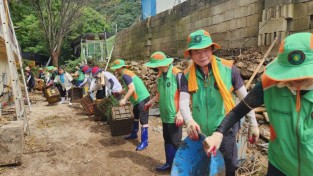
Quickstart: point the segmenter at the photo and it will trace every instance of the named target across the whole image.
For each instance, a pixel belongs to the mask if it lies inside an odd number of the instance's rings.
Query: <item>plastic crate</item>
[[[134,120],[133,110],[132,109],[132,105],[128,104],[124,106],[118,106],[112,107],[112,114],[110,122],[111,134],[113,136],[127,135],[127,134],[131,133],[132,128],[132,124]]]
[[[44,86],[44,80],[40,79],[38,81],[37,79],[35,86],[35,90],[42,91]]]
[[[70,94],[71,92],[71,102],[74,103],[79,103],[81,98],[83,98],[83,92],[84,94],[83,88],[74,87],[72,88]]]
[[[52,88],[47,88],[45,92],[47,100],[49,104],[53,104],[59,102],[61,97],[59,91],[56,87]]]
[[[103,112],[99,110],[98,105],[102,100],[95,100],[93,103],[94,116],[94,120],[96,121],[107,120],[107,118],[103,113]]]
[[[102,101],[98,104],[98,108],[107,118],[109,123],[109,119],[111,118],[111,110],[113,106],[117,106],[119,104],[117,99],[116,99],[112,96],[108,96],[110,97],[107,97],[101,100]]]
[[[82,106],[85,112],[89,115],[93,115],[94,111],[93,106],[93,101],[89,95],[86,95],[86,96],[80,99],[80,103]]]

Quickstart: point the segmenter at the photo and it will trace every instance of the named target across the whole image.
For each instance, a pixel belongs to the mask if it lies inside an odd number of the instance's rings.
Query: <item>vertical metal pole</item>
[[[108,58],[108,50],[107,39],[106,30],[104,30],[105,37],[105,41],[106,49],[105,47],[106,51],[106,61]]]

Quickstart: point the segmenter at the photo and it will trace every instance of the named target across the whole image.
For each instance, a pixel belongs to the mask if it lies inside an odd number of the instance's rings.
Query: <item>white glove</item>
[[[212,132],[214,133],[210,136],[205,138],[205,139],[202,144],[203,144],[204,149],[208,156],[209,156],[213,153],[214,156],[216,156],[216,152],[219,148],[222,142],[223,138],[223,134],[219,132]]]
[[[251,111],[247,114],[249,121],[248,138],[248,141],[252,144],[256,143],[258,141],[259,137],[259,132],[257,120],[256,120],[254,111]]]
[[[187,133],[189,138],[193,140],[197,140],[199,139],[199,135],[197,135],[201,132],[200,127],[193,119],[189,119],[191,120],[188,120],[187,125]]]
[[[108,96],[112,95],[112,91],[109,87],[107,91]]]
[[[248,141],[252,144],[256,143],[258,141],[259,137],[259,129],[257,125],[255,126],[249,126],[248,135]]]
[[[177,127],[179,127],[183,125],[184,121],[182,116],[180,112],[179,111],[176,115],[175,119],[175,123]]]
[[[121,106],[124,106],[126,104],[126,100],[125,99],[121,99],[119,102],[120,107]]]

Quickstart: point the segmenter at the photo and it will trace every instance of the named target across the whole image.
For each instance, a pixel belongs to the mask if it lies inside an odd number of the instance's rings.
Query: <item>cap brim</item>
[[[185,58],[189,56],[189,50],[203,49],[209,47],[213,45],[216,49],[220,49],[221,48],[219,44],[215,43],[210,44],[212,45],[199,45],[191,47],[185,50],[184,55]]]
[[[116,65],[118,66],[114,66],[110,67],[111,70],[115,70],[123,67],[130,68],[130,66],[128,65]]]
[[[167,66],[172,63],[174,59],[172,58],[168,58],[164,59],[164,60],[157,63],[155,63],[151,62],[151,61],[144,64],[146,67],[154,68],[158,67]]]
[[[277,57],[275,60],[268,65],[267,66],[265,70],[265,74],[272,79],[276,81],[286,81],[299,80],[304,79],[313,78],[313,68],[312,70],[313,65],[311,64],[302,65],[297,67],[287,67],[280,64],[279,64]]]

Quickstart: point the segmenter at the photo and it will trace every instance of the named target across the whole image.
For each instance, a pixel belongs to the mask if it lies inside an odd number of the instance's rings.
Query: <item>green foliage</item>
[[[104,1],[98,0],[92,0],[93,3],[92,7],[100,13],[104,15],[108,21],[113,31],[115,30],[115,26],[117,23],[117,27],[118,31],[119,31],[130,26],[135,22],[137,21],[141,14],[141,1],[139,0],[107,0],[103,2]]]
[[[59,59],[61,64],[66,64],[66,61],[71,60],[75,60],[75,57],[72,55],[73,51],[70,45],[71,42],[80,35],[86,33],[100,33],[104,31],[104,29],[109,32],[115,32],[115,24],[118,24],[118,31],[128,27],[137,20],[141,13],[141,0],[91,0],[90,6],[85,8],[81,16],[70,32],[65,37],[62,44],[61,54]],[[49,51],[46,43],[46,39],[44,36],[44,32],[29,0],[11,0],[9,2],[11,15],[19,43],[23,52],[29,52],[38,53],[46,55],[49,55]],[[113,45],[114,37],[107,40],[109,53]],[[60,4],[60,0],[54,2],[53,9],[59,9]],[[59,11],[55,10],[55,14]]]
[[[40,30],[40,26],[39,22],[37,18],[34,14],[28,14],[30,15],[25,15],[23,20],[15,24],[19,27],[16,33],[17,33],[17,37],[22,48],[24,52],[42,53],[42,54],[46,53],[47,55],[47,49],[45,46],[43,30]]]
[[[66,66],[65,71],[70,72],[68,73],[75,72],[76,70],[76,68],[75,67],[80,65],[80,64],[84,62],[85,61],[81,58],[77,58],[79,59],[71,60],[66,61]]]
[[[24,0],[26,1],[11,1],[9,5],[10,5],[10,10],[13,23],[15,25],[16,29],[15,28],[17,38],[19,43],[21,47],[24,52],[28,52],[39,53],[48,55],[43,32],[40,26],[39,20],[33,12],[31,5],[28,0]]]

